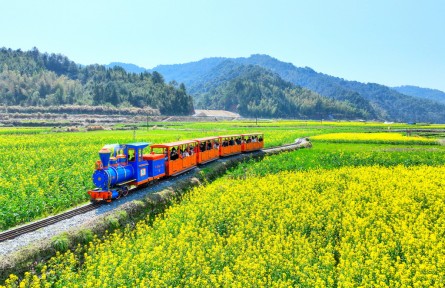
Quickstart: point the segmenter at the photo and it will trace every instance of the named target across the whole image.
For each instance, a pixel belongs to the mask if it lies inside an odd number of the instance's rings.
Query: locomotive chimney
[[[111,153],[109,149],[105,148],[104,148],[99,151],[99,156],[101,160],[103,167],[103,168],[107,168],[109,163],[110,155]]]

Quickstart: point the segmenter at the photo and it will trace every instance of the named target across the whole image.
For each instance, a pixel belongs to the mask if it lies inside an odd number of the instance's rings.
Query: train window
[[[128,161],[130,162],[134,162],[135,160],[135,150],[131,148],[132,149],[128,149]]]
[[[172,160],[173,161],[178,159],[179,157],[179,153],[178,155],[179,151],[178,153],[179,146],[177,147],[172,147],[171,151],[170,152],[170,160]]]
[[[143,155],[142,150],[140,147],[138,150],[138,162],[142,161],[143,159]]]

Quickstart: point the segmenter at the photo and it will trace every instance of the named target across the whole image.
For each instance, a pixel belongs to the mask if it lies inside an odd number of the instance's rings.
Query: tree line
[[[166,83],[162,75],[157,72],[149,73],[128,73],[121,67],[108,68],[103,65],[94,65],[80,66],[65,56],[58,54],[40,53],[36,47],[29,51],[14,50],[5,48],[0,48],[0,105],[40,106],[77,105],[125,107],[134,107],[159,110],[162,115],[189,115],[194,113],[193,101],[191,96],[187,94],[185,86],[176,82]]]

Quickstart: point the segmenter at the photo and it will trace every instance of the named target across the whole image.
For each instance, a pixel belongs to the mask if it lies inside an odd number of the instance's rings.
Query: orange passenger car
[[[197,162],[198,164],[202,164],[210,162],[218,159],[219,157],[219,148],[220,144],[218,135],[213,137],[208,137],[195,139],[198,143],[196,151]]]
[[[224,136],[219,136],[220,148],[220,156],[222,157],[241,153],[242,151],[241,135],[228,135]]]
[[[196,147],[198,143],[196,140],[185,140],[187,141],[182,141],[170,143],[152,145],[151,148],[152,153],[160,154],[164,154],[165,164],[165,176],[175,176],[189,170],[190,170],[197,166]]]
[[[258,150],[262,149],[264,146],[264,133],[250,133],[246,134],[242,134],[241,136],[242,140],[242,152],[246,152]]]

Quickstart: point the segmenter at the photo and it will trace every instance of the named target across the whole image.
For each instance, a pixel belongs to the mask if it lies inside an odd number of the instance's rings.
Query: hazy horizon
[[[248,57],[253,54],[266,54],[284,62],[289,62],[298,67],[310,67],[318,72],[350,80],[394,86],[411,85],[445,91],[445,40],[442,36],[445,25],[445,2],[437,0],[422,1],[342,1],[241,1],[136,1],[126,2],[118,0],[79,1],[63,3],[52,0],[37,2],[25,0],[3,2],[4,15],[0,19],[0,24],[8,29],[0,30],[0,46],[13,49],[29,50],[36,47],[42,52],[63,54],[79,64],[108,64],[112,62],[130,63],[146,68],[152,68],[158,65],[186,63],[212,57]]]

